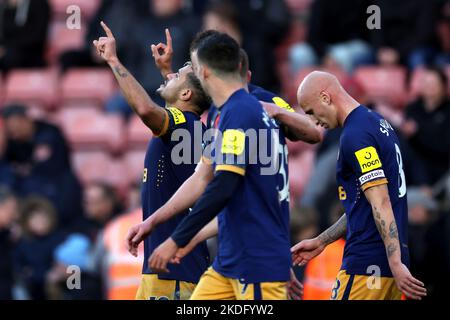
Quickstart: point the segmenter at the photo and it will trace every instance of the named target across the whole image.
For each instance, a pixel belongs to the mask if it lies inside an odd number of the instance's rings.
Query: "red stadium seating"
[[[289,182],[291,195],[294,199],[298,199],[302,194],[305,187],[310,178],[313,169],[315,154],[312,150],[308,150],[301,153],[301,154],[294,157],[290,156],[288,164],[289,166]]]
[[[57,62],[57,59],[60,54],[68,50],[79,49],[83,47],[86,28],[84,25],[81,29],[75,29],[71,30],[66,27],[65,23],[57,22],[52,24],[50,29],[49,44],[47,55],[47,57],[52,65]]]
[[[386,103],[398,107],[403,106],[407,99],[406,80],[406,69],[401,67],[392,67],[388,68],[382,67],[364,66],[357,69],[354,74],[355,79],[362,85],[369,98],[376,103]]]
[[[109,183],[113,186],[123,195],[124,195],[130,184],[129,174],[127,164],[123,158],[118,158],[112,157],[107,153],[99,151],[78,151],[73,153],[72,158],[72,162],[76,173],[83,185],[86,185],[95,181],[101,181]]]
[[[125,131],[124,120],[120,115],[112,114],[105,114],[97,109],[91,108],[67,108],[60,111],[57,117],[70,143],[75,150],[107,150],[112,153],[116,154],[121,152],[125,141]]]
[[[130,118],[127,128],[127,136],[128,148],[141,148],[139,149],[145,148],[148,144],[152,137],[152,132],[141,120],[138,116],[135,115]]]
[[[81,18],[82,20],[91,18],[95,13],[99,6],[102,0],[49,0],[52,10],[55,17],[61,19],[61,20],[66,18],[70,15],[67,12],[68,6],[75,5],[79,7],[81,12]]]
[[[126,153],[124,160],[126,164],[128,176],[130,183],[140,182],[142,179],[146,149],[142,149],[138,150],[135,150],[131,150]]]
[[[31,70],[19,70],[11,71],[6,80],[5,95],[5,101],[8,102],[19,101],[27,104],[31,104],[48,109],[55,107],[58,99],[57,82],[57,73],[49,69],[35,69]]]
[[[86,101],[97,104],[101,108],[109,97],[111,97],[116,90],[113,74],[108,69],[87,68],[85,69],[73,69],[67,72],[62,79],[61,88],[61,98],[63,103]]]
[[[304,13],[308,11],[309,11],[310,5],[312,4],[313,0],[285,0],[286,3],[290,10],[291,10],[295,13],[299,14],[300,13]]]

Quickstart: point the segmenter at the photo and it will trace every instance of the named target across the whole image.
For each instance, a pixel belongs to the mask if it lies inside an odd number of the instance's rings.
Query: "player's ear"
[[[247,72],[247,83],[250,83],[251,81],[252,73],[249,69]]]
[[[180,90],[180,100],[185,101],[189,101],[191,99],[192,95],[192,90],[187,88]]]
[[[320,100],[323,104],[328,105],[331,103],[331,98],[328,92],[324,91],[321,91],[320,94]]]

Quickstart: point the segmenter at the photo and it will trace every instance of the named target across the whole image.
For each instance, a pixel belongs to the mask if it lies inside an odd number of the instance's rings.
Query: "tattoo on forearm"
[[[390,238],[397,239],[399,239],[398,234],[397,225],[396,227],[396,222],[394,221],[392,221],[389,227],[389,234]]]
[[[347,227],[347,221],[346,214],[343,214],[339,220],[321,234],[319,236],[320,241],[326,245],[327,245],[337,240],[345,235]]]
[[[382,218],[379,210],[375,205],[373,209],[374,214],[374,218],[376,226],[384,243],[385,243],[387,256],[389,258],[396,252],[398,247],[395,241],[398,241],[398,232],[395,220],[392,221],[389,225],[389,238],[387,238],[386,222]],[[390,242],[393,240],[395,242]]]
[[[124,78],[128,76],[128,74],[124,71],[121,70],[120,66],[116,66],[115,68],[114,66],[114,72],[119,76],[122,78]]]

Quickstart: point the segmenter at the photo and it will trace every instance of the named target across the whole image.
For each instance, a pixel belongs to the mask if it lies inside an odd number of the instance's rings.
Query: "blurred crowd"
[[[173,68],[178,69],[189,59],[188,50],[191,40],[202,29],[216,29],[229,34],[248,52],[253,83],[278,93],[296,108],[296,87],[307,73],[315,69],[326,70],[335,74],[354,98],[382,114],[395,127],[401,141],[402,161],[408,187],[410,235],[411,272],[426,284],[431,297],[444,296],[449,284],[450,252],[450,0],[345,0],[222,0],[88,0],[0,0],[0,7],[0,299],[108,299],[132,297],[140,278],[141,261],[132,257],[125,250],[123,240],[129,226],[141,221],[140,186],[143,157],[150,134],[144,131],[140,144],[121,136],[134,131],[136,119],[117,87],[106,83],[112,76],[106,68],[106,82],[91,81],[85,87],[111,88],[103,97],[93,103],[60,99],[34,99],[26,94],[29,83],[21,84],[13,81],[34,72],[49,74],[55,83],[45,82],[37,95],[49,88],[58,93],[58,86],[75,73],[102,72],[106,67],[96,54],[91,42],[103,34],[99,21],[105,21],[116,36],[119,58],[155,101],[163,103],[155,92],[163,80],[153,62],[149,45],[165,41],[164,28],[170,28],[174,47]],[[340,131],[323,133],[323,142],[316,146],[290,142],[291,225],[293,242],[314,236],[334,222],[343,213],[337,198],[335,170]],[[116,149],[74,138],[65,117],[89,110],[87,118],[73,130],[97,134],[93,116],[120,118],[120,134],[106,137],[108,145],[121,142]],[[326,252],[328,259],[296,269],[299,278],[314,287],[313,278],[332,283],[339,267],[343,241]],[[81,29],[68,30],[66,7],[77,3],[81,9]],[[369,29],[367,8],[375,3],[380,9],[380,29]],[[83,154],[95,152],[98,165],[92,174],[78,160]],[[81,290],[68,289],[72,274],[68,266],[79,266]],[[121,159],[132,160],[135,171],[123,164]],[[120,170],[134,171],[123,181]],[[110,131],[116,127],[107,126],[97,130]],[[29,82],[39,88],[40,79]],[[319,298],[321,294],[310,293],[310,298]],[[109,160],[123,165],[110,166]]]

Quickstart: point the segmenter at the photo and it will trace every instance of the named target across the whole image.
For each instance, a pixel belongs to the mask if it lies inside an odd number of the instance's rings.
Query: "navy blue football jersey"
[[[143,218],[146,219],[167,202],[178,189],[194,172],[202,151],[202,143],[194,139],[202,139],[205,128],[201,122],[199,116],[191,112],[185,112],[173,107],[168,107],[165,126],[159,137],[154,137],[149,143],[145,158],[141,199],[142,197]],[[198,282],[199,278],[209,265],[209,255],[205,242],[198,246],[188,255],[182,259],[181,264],[168,264],[169,273],[159,274],[158,278],[191,282]],[[143,274],[153,274],[148,265],[148,259],[153,251],[173,233],[177,226],[189,212],[187,211],[158,226],[144,242],[144,255]],[[189,135],[190,155],[182,154],[174,147],[180,144],[179,137]],[[184,158],[186,163],[179,163],[180,159],[174,161],[173,157]]]
[[[378,266],[382,276],[392,277],[388,262],[385,246],[377,229],[370,204],[364,194],[364,190],[377,185],[387,184],[390,198],[398,230],[402,262],[408,266],[409,262],[407,239],[408,214],[405,175],[403,169],[403,163],[397,136],[391,125],[379,114],[363,106],[359,106],[350,113],[346,119],[341,137],[337,165],[337,177],[339,197],[343,204],[347,218],[347,233],[343,259],[342,270],[346,270],[348,274],[371,275]]]
[[[286,142],[283,133],[276,122],[268,116],[257,99],[242,88],[233,94],[221,108],[217,134],[213,142],[210,154],[206,153],[205,157],[211,159],[215,171],[230,171],[244,176],[243,181],[235,194],[219,215],[218,252],[212,267],[223,276],[239,280],[244,283],[251,283],[285,281],[289,280],[291,262],[289,232],[289,191]],[[272,156],[267,163],[262,159],[261,152],[264,146],[268,147],[264,154]],[[254,135],[254,141],[247,133],[251,130],[263,133]]]

